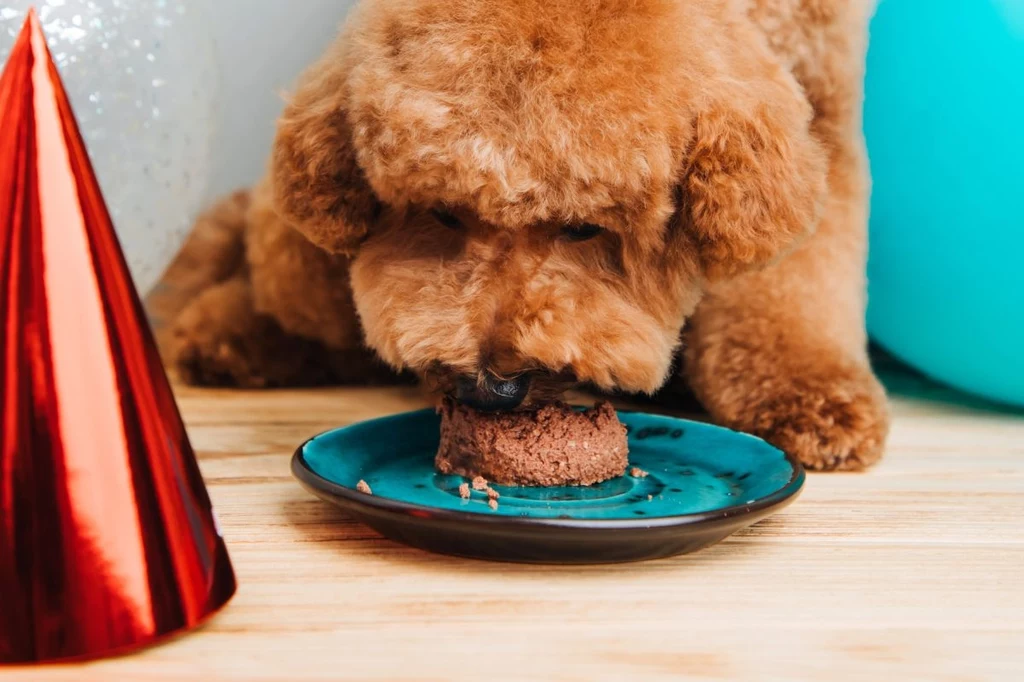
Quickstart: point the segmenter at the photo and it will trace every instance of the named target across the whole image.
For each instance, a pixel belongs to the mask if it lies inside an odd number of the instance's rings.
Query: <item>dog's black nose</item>
[[[522,404],[529,391],[531,380],[530,375],[525,373],[510,379],[501,379],[486,372],[482,377],[460,376],[456,382],[455,397],[457,401],[480,411],[500,411],[511,410]]]

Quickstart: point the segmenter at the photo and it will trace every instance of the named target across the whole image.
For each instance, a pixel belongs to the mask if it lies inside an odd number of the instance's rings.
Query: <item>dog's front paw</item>
[[[855,363],[841,364],[781,363],[776,360],[750,358],[739,363],[735,362],[700,367],[697,385],[702,400],[714,419],[728,426],[759,436],[796,457],[810,470],[860,470],[873,464],[881,457],[889,427],[888,403],[883,389],[870,370]]]
[[[173,366],[181,380],[192,385],[211,386],[228,386],[246,388],[260,388],[266,386],[266,379],[251,366],[238,344],[226,339],[222,340],[200,339],[180,337],[172,356]]]
[[[860,470],[876,462],[882,455],[889,424],[885,393],[869,371],[837,373],[818,377],[810,376],[795,378],[787,385],[778,386],[759,401],[749,405],[738,420],[739,427],[761,437],[798,458],[808,468],[814,470]]]
[[[211,386],[227,386],[247,388],[260,388],[267,384],[266,379],[252,362],[240,338],[221,333],[221,329],[207,329],[178,323],[172,333],[171,342],[170,363],[181,380],[192,385]]]
[[[246,283],[236,280],[215,286],[205,291],[183,310],[171,328],[167,345],[169,362],[183,381],[196,385],[254,388],[292,386],[319,386],[354,377],[368,378],[382,371],[369,353],[360,349],[330,352],[319,342],[288,334],[275,320],[254,310]]]
[[[167,359],[182,381],[197,385],[257,388],[268,384],[260,359],[258,344],[263,341],[259,333],[259,320],[253,311],[247,288],[243,282],[231,281],[203,291],[174,321],[166,337]]]

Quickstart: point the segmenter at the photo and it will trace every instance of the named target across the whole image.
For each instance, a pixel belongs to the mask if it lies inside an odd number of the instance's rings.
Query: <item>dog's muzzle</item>
[[[455,399],[459,402],[479,411],[505,411],[514,409],[522,404],[529,392],[531,381],[531,374],[525,373],[509,379],[501,379],[489,373],[485,373],[482,377],[461,376],[456,380]]]

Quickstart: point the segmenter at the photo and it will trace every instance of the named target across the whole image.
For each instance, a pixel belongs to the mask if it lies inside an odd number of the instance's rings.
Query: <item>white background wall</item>
[[[288,90],[301,70],[318,57],[333,38],[354,0],[209,0],[208,5],[218,52],[222,86],[220,105],[222,119],[215,138],[210,188],[208,194],[210,199],[238,187],[248,185],[260,176],[264,169],[274,129],[274,122],[282,106],[281,92]]]

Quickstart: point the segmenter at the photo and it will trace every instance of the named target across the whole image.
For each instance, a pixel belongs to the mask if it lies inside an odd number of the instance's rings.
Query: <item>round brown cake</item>
[[[622,475],[626,469],[628,453],[626,431],[611,404],[603,402],[586,411],[579,411],[561,403],[546,404],[537,410],[489,413],[477,411],[447,399],[440,408],[442,418],[440,443],[435,462],[438,472],[471,478],[478,477],[504,485],[539,486],[589,485]]]

